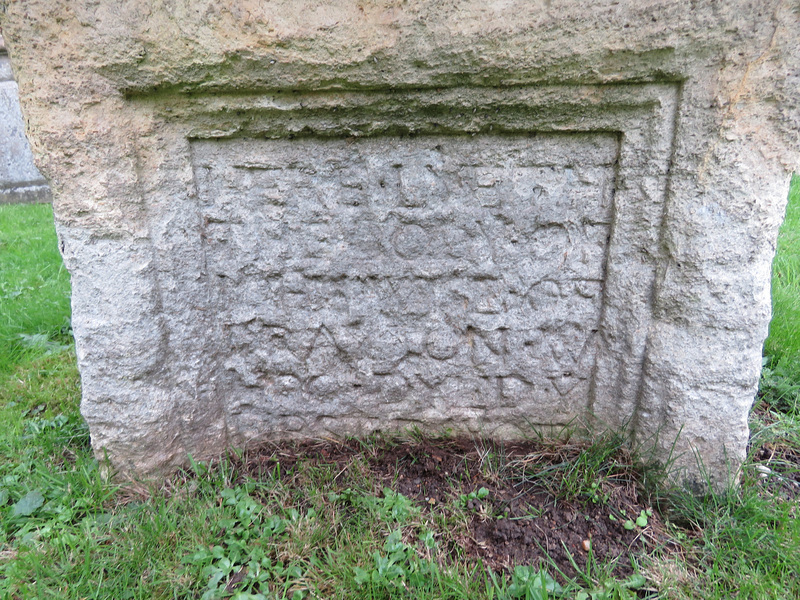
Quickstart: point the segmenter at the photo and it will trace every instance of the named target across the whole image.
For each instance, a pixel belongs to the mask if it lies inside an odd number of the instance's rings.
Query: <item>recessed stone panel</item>
[[[521,423],[485,418],[503,407],[523,410],[532,423],[564,423],[585,412],[594,365],[603,296],[606,255],[612,217],[617,137],[608,134],[534,135],[519,136],[462,136],[341,140],[254,140],[200,141],[193,143],[194,168],[208,274],[213,282],[219,323],[229,346],[223,353],[232,402],[230,410],[252,436],[266,415],[293,417],[294,425],[337,414],[369,422],[390,413],[420,416],[428,424],[460,422],[477,430]]]

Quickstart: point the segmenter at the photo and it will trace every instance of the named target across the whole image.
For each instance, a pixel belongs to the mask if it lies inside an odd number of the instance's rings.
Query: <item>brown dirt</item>
[[[658,512],[649,517],[647,526],[624,529],[623,522],[628,518],[634,519],[650,506],[634,485],[630,458],[621,449],[610,455],[600,473],[596,489],[568,498],[554,496],[553,491],[562,488],[556,475],[578,459],[585,446],[578,444],[551,445],[533,442],[498,445],[490,441],[446,438],[405,441],[378,440],[365,445],[357,441],[286,443],[249,453],[243,467],[253,477],[274,476],[279,465],[281,478],[288,481],[300,465],[334,465],[342,475],[356,464],[366,465],[381,484],[415,500],[425,513],[454,511],[460,495],[486,488],[490,493],[483,499],[472,498],[467,503],[469,518],[465,533],[450,542],[465,552],[468,560],[480,560],[494,570],[508,570],[517,565],[537,565],[551,559],[567,577],[576,575],[575,565],[585,573],[589,546],[595,560],[604,563],[616,561],[614,574],[621,577],[632,573],[631,559],[669,543]],[[544,473],[555,476],[535,477]]]

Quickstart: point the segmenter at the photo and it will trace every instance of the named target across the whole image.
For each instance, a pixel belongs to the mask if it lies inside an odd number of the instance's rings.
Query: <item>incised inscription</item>
[[[566,420],[584,411],[591,383],[603,297],[605,264],[612,217],[617,138],[609,134],[533,134],[508,136],[424,136],[409,138],[263,140],[241,139],[193,142],[194,169],[208,271],[223,338],[224,376],[240,400],[230,418],[260,413],[291,417],[288,429],[306,427],[309,419],[362,416],[364,412],[419,414],[444,424],[453,419],[480,420],[500,411],[525,411],[533,422]]]

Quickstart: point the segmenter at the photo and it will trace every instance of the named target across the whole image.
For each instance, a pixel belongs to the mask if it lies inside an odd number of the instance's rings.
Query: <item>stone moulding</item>
[[[533,428],[583,422],[591,415],[607,426],[622,427],[644,418],[641,399],[645,338],[651,316],[680,83],[601,86],[561,86],[380,93],[202,96],[191,99],[133,97],[182,134],[164,154],[172,159],[157,170],[141,173],[150,227],[148,290],[153,299],[141,304],[141,291],[131,295],[130,305],[117,305],[125,313],[160,306],[148,340],[138,343],[142,356],[115,362],[131,395],[158,368],[160,380],[177,382],[190,376],[194,389],[184,398],[172,391],[172,403],[211,406],[219,418],[214,432],[228,443],[239,445],[280,437],[358,433],[411,426],[511,437],[530,434]],[[597,139],[605,141],[606,201],[612,206],[605,219],[600,259],[594,276],[599,301],[589,323],[571,324],[588,329],[560,362],[540,366],[531,355],[526,370],[545,370],[541,381],[510,364],[516,353],[533,351],[506,339],[488,353],[504,365],[482,369],[473,356],[454,360],[450,368],[423,364],[413,347],[393,360],[412,362],[411,366],[365,364],[386,348],[364,348],[343,359],[321,358],[323,368],[312,366],[310,334],[341,350],[341,338],[359,330],[340,322],[366,292],[353,290],[347,306],[328,307],[280,318],[269,311],[284,310],[289,300],[266,284],[271,276],[284,284],[289,275],[305,278],[296,292],[306,301],[315,294],[308,273],[292,265],[292,250],[271,263],[264,231],[251,222],[266,218],[270,204],[259,200],[259,185],[231,182],[232,195],[217,187],[229,162],[247,171],[282,172],[290,164],[258,164],[260,154],[288,155],[298,145],[300,155],[311,155],[307,169],[330,158],[335,144],[341,153],[333,172],[345,169],[349,154],[364,155],[366,142],[378,156],[390,146],[392,158],[403,153],[396,145],[440,145],[456,139],[464,146],[499,145],[518,138],[526,148],[537,140],[552,140],[540,153],[543,167],[579,164],[576,145],[553,140],[584,136],[596,155]],[[483,322],[425,295],[430,311],[461,322],[444,327],[467,345],[473,333],[502,333],[511,327],[534,329],[511,318]],[[356,262],[339,274],[340,282],[367,278],[416,282],[432,287],[451,280],[448,274],[421,275],[386,268],[370,275],[368,265]],[[569,333],[557,329],[571,326],[569,299],[552,306],[557,314],[541,327],[555,329],[554,339],[534,351],[551,354],[571,341]],[[385,327],[367,321],[356,344],[364,347],[365,339],[396,333],[398,322]],[[432,314],[407,324],[402,341],[429,330],[438,317]],[[527,274],[522,295],[559,274],[560,262],[549,272]],[[178,197],[168,183],[191,168],[195,185]],[[90,422],[123,412],[90,404],[83,409]],[[192,273],[193,287],[183,285],[186,254],[204,259]],[[97,352],[112,352],[101,347],[102,332],[83,330],[79,335]],[[295,366],[266,365],[264,354],[286,353]],[[356,175],[368,180],[388,176],[376,165]],[[286,187],[328,184],[322,175],[311,181],[287,180]],[[326,257],[317,278],[338,268],[336,258]],[[493,219],[491,206],[469,218],[478,223]],[[313,226],[300,216],[295,224],[301,237]],[[98,241],[73,251],[96,255]],[[193,443],[182,438],[173,452],[178,456]],[[466,276],[464,285],[478,286],[482,276]],[[141,423],[142,436],[152,436],[152,423]],[[140,331],[148,318],[143,315],[130,324]],[[286,331],[295,334],[294,347],[286,348]],[[267,340],[279,330],[281,349]],[[340,197],[333,197],[334,213],[343,209]],[[579,365],[582,353],[589,353],[589,364]],[[178,256],[158,250],[180,247]],[[283,211],[278,219],[285,226],[290,217]],[[442,227],[462,231],[465,223]],[[397,306],[400,321],[408,306]],[[379,307],[365,318],[378,319]],[[92,387],[84,370],[85,390]],[[386,192],[371,190],[371,198]],[[486,277],[504,279],[501,272]]]
[[[598,2],[590,13],[579,3],[439,3],[314,3],[302,9],[264,2],[245,11],[236,3],[98,3],[37,0],[28,8],[0,0],[4,31],[17,72],[35,150],[54,189],[58,234],[73,281],[73,324],[83,389],[82,410],[96,451],[124,475],[162,473],[187,459],[216,456],[225,448],[280,438],[355,434],[412,426],[509,438],[575,422],[626,430],[660,460],[675,459],[676,478],[695,485],[723,485],[735,477],[748,441],[747,414],[754,398],[769,315],[769,271],[791,171],[798,165],[797,12],[783,0],[680,3],[657,0]]]

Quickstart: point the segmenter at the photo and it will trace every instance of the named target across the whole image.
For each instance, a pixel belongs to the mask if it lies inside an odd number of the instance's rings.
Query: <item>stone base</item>
[[[29,186],[6,189],[0,189],[0,204],[50,203],[53,200],[49,186],[44,184]]]

